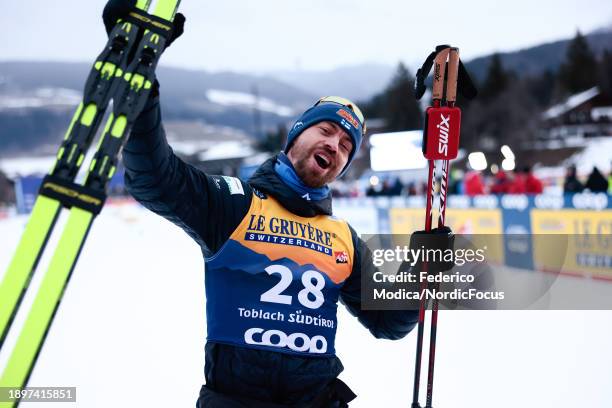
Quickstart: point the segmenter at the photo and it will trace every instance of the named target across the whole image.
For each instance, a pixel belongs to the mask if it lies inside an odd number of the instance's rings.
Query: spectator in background
[[[530,167],[525,167],[523,171],[525,176],[525,192],[528,194],[542,194],[543,190],[543,185],[541,181],[534,175]]]
[[[515,172],[509,182],[508,187],[507,194],[526,194],[526,175],[522,172]]]
[[[576,168],[574,164],[567,169],[566,173],[566,177],[564,183],[564,193],[577,193],[581,192],[584,188],[583,184],[577,179],[576,172]]]
[[[15,185],[14,181],[10,179],[0,170],[0,204],[13,204],[16,202],[15,195]]]
[[[493,183],[489,191],[493,194],[507,194],[509,189],[510,181],[508,176],[506,172],[500,169],[495,175]]]
[[[389,179],[385,179],[382,184],[382,190],[379,194],[379,195],[384,196],[391,196],[393,192],[392,190],[391,183]]]
[[[456,169],[452,169],[450,173],[449,181],[448,194],[451,195],[457,195],[461,194],[461,185],[463,174],[462,170]]]
[[[377,191],[376,186],[372,184],[370,184],[366,190],[366,196],[369,197],[379,196],[379,191]]]
[[[412,196],[418,195],[417,194],[417,188],[415,183],[414,182],[410,182],[407,187],[407,195]]]
[[[396,178],[394,183],[392,187],[391,186],[391,191],[390,195],[397,196],[402,195],[403,189],[404,191],[404,186],[402,182],[399,177],[397,178]]]
[[[472,196],[481,195],[485,194],[483,181],[480,172],[476,171],[472,171],[466,174],[464,182],[465,190],[465,195]]]
[[[608,181],[602,174],[597,167],[593,167],[592,171],[588,177],[585,187],[587,189],[594,193],[597,192],[608,192]]]

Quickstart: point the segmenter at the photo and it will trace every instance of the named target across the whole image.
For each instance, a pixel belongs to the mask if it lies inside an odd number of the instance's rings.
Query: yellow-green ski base
[[[0,348],[7,333],[16,310],[29,283],[39,257],[44,248],[45,244],[54,224],[60,208],[60,204],[57,200],[43,196],[39,196],[36,200],[29,220],[9,266],[0,285]]]
[[[0,387],[23,387],[26,383],[36,358],[42,346],[43,342],[68,281],[71,272],[75,264],[94,216],[92,213],[78,208],[72,208],[66,225],[34,301],[21,332],[0,380]],[[0,408],[4,408],[1,402]]]

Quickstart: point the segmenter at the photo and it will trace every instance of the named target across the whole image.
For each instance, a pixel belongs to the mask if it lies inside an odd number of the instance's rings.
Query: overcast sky
[[[612,0],[520,0],[504,1],[482,0],[429,1],[389,0],[182,0],[181,10],[187,17],[186,33],[164,56],[163,64],[187,68],[249,72],[260,72],[294,68],[322,70],[366,62],[395,64],[401,60],[413,66],[422,61],[437,43],[449,43],[460,47],[463,59],[468,59],[495,51],[509,51],[573,36],[577,29],[586,32],[612,25]],[[98,54],[105,35],[100,17],[105,0],[6,0],[0,15],[0,60],[49,60],[90,61]]]

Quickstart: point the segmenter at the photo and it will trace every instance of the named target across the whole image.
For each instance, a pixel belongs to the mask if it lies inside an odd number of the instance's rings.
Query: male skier
[[[371,267],[370,255],[361,239],[345,221],[332,217],[332,200],[328,184],[345,173],[359,150],[365,131],[364,117],[358,107],[346,99],[335,97],[323,98],[300,116],[290,130],[284,150],[261,165],[248,182],[231,177],[208,175],[180,160],[167,143],[161,121],[159,93],[155,90],[138,120],[123,151],[126,186],[131,195],[147,208],[181,227],[201,246],[205,261],[207,341],[205,347],[205,383],[200,392],[196,407],[262,407],[345,407],[356,396],[337,377],[344,369],[334,350],[337,301],[341,301],[376,338],[400,339],[412,330],[418,319],[418,311],[371,311],[361,309],[361,267]],[[110,0],[105,9],[104,20],[108,29],[134,4],[130,1]],[[176,16],[174,40],[183,32],[184,17]]]

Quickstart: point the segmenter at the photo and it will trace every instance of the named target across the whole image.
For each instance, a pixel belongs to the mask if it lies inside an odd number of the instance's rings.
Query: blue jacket
[[[204,256],[208,257],[220,249],[249,210],[253,188],[273,196],[290,212],[303,217],[312,217],[318,214],[332,215],[332,197],[317,202],[306,201],[281,181],[274,170],[274,159],[267,160],[247,182],[241,181],[245,195],[230,194],[227,184],[219,182],[220,176],[208,175],[179,159],[166,141],[158,98],[151,98],[133,128],[131,136],[123,151],[123,162],[126,170],[125,179],[129,193],[145,207],[179,226],[200,245]],[[296,404],[312,400],[342,372],[343,366],[337,357],[315,358],[298,356],[262,350],[247,349],[208,341],[205,348],[205,374],[207,386],[215,392],[283,404]],[[341,289],[340,300],[355,317],[377,338],[396,340],[402,338],[412,330],[418,320],[418,311],[381,311],[361,310],[361,280],[362,268],[372,267],[371,253],[351,227],[351,232],[355,253],[352,273]]]

